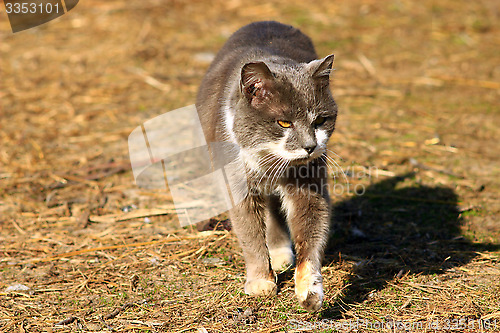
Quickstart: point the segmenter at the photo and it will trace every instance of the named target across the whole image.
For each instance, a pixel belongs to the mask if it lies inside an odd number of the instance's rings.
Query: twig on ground
[[[456,174],[450,171],[442,169],[436,168],[420,163],[415,159],[414,158],[410,158],[408,161],[410,162],[410,164],[417,168],[433,171],[445,174],[451,176],[463,179],[465,177]]]
[[[74,322],[74,321],[78,321],[79,320],[78,317],[72,316],[57,323],[54,325],[68,325]]]
[[[119,307],[115,309],[115,310],[108,314],[103,317],[105,319],[112,319],[114,318],[121,312],[132,306],[136,305],[139,302],[128,302],[130,303],[126,303]]]
[[[115,329],[113,328],[108,324],[106,322],[102,316],[100,316],[99,319],[106,328],[112,332],[115,332]]]
[[[161,82],[155,78],[151,76],[144,70],[140,68],[134,67],[130,67],[132,68],[128,68],[128,72],[132,73],[139,76],[140,77],[144,80],[144,82],[153,87],[157,89],[162,91],[167,92],[171,91],[171,86]]]
[[[107,250],[124,248],[131,247],[135,247],[153,245],[165,243],[174,242],[182,240],[188,240],[224,234],[224,232],[212,231],[205,231],[194,235],[181,237],[169,238],[161,240],[155,241],[135,243],[116,245],[85,249],[58,254],[50,257],[44,258],[39,258],[31,260],[32,263],[52,261],[53,260],[75,256],[85,253]]]
[[[103,215],[99,216],[97,215],[93,215],[89,216],[89,220],[93,222],[110,223],[129,220],[137,218],[147,217],[151,216],[164,215],[175,213],[176,211],[174,207],[170,208],[171,209],[165,208],[161,209],[155,208],[157,209],[140,209],[129,212],[123,213]]]
[[[453,82],[459,85],[470,86],[474,86],[483,88],[494,89],[500,89],[500,82],[490,81],[484,80],[468,79],[459,77],[455,77],[444,75],[435,75],[434,78],[437,79],[449,82]]]
[[[138,209],[130,212],[113,214],[103,215],[100,216],[96,215],[91,215],[88,219],[93,222],[111,223],[133,219],[138,218],[161,215],[165,215],[174,213],[178,213],[184,209],[188,209],[198,207],[199,207],[204,203],[201,201],[195,201],[187,205],[176,205],[178,206],[170,205],[166,205],[153,209]]]

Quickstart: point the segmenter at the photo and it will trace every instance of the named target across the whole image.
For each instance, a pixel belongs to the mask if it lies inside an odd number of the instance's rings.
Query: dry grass
[[[0,24],[0,330],[8,332],[126,331],[211,332],[279,332],[312,331],[380,331],[376,324],[385,322],[384,330],[392,332],[407,328],[412,331],[500,331],[500,193],[498,152],[500,84],[500,6],[493,0],[471,2],[439,1],[308,1],[246,2],[235,0],[214,3],[146,0],[138,2],[86,0],[64,17],[41,27],[11,35],[6,18]],[[340,107],[337,130],[329,146],[340,155],[351,187],[362,186],[367,192],[359,197],[340,189],[334,196],[335,206],[334,230],[325,260],[326,301],[320,314],[306,314],[294,300],[292,272],[280,274],[280,294],[272,299],[254,299],[243,295],[244,265],[235,236],[226,230],[199,232],[193,228],[180,229],[168,206],[172,201],[169,193],[140,190],[134,185],[127,152],[127,136],[137,125],[163,112],[192,103],[207,64],[202,53],[217,51],[229,34],[245,23],[269,18],[299,26],[312,37],[321,56],[334,51],[336,58],[333,91]],[[131,207],[138,217],[121,220],[125,207]],[[15,284],[25,285],[29,290],[6,291]],[[341,177],[336,182],[346,186]]]

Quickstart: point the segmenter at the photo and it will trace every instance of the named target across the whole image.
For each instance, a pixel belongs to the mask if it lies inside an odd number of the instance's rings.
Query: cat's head
[[[308,63],[281,63],[272,61],[247,63],[241,68],[240,97],[237,103],[238,111],[235,116],[233,130],[239,145],[247,154],[254,155],[254,159],[265,159],[269,156],[286,161],[291,165],[304,164],[319,157],[326,152],[327,142],[334,129],[337,113],[337,106],[329,90],[329,79],[334,56],[330,55],[322,59],[312,61]],[[272,158],[267,158],[270,163]]]

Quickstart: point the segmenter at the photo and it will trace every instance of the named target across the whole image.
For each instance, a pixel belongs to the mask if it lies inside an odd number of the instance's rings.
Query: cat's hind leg
[[[279,272],[290,268],[294,262],[294,254],[292,248],[292,244],[289,233],[285,215],[283,213],[281,205],[281,201],[279,197],[273,195],[268,197],[268,201],[266,213],[266,240],[269,252],[272,268],[275,271]]]

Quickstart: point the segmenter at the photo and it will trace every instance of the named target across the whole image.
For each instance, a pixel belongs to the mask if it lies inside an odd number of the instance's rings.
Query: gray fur
[[[269,251],[291,247],[290,236],[295,246],[296,262],[296,291],[301,305],[310,311],[317,311],[321,306],[323,296],[322,292],[321,263],[329,229],[330,203],[328,194],[326,164],[323,157],[326,153],[326,142],[334,130],[337,108],[329,89],[329,77],[333,60],[333,55],[317,60],[317,55],[310,39],[296,28],[275,22],[256,22],[242,28],[232,35],[217,55],[207,72],[200,87],[196,104],[207,142],[228,141],[239,146],[247,175],[250,194],[230,212],[232,224],[240,242],[246,262],[247,280],[245,291],[250,294],[263,294],[275,292],[274,273],[271,266]],[[282,127],[277,121],[291,122],[291,128]]]

